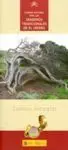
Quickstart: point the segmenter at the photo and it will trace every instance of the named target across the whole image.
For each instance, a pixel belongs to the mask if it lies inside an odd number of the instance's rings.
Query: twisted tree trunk
[[[9,62],[7,59],[7,71],[5,77],[5,81],[8,88],[11,92],[15,92],[18,85],[23,85],[30,81],[30,80],[34,80],[38,78],[40,78],[50,83],[50,84],[53,83],[60,84],[61,86],[65,86],[66,90],[67,89],[67,85],[64,81],[64,79],[68,79],[68,51],[65,47],[61,46],[58,45],[53,42],[49,41],[44,44],[34,43],[36,42],[29,44],[23,44],[25,43],[21,41],[21,42],[18,46],[14,51],[12,50],[14,54],[11,58]],[[10,48],[9,53],[11,50]],[[23,78],[26,77],[26,79]],[[29,52],[28,50],[29,48]]]

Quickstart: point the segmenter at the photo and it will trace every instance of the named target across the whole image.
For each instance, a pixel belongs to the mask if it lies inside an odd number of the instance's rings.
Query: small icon
[[[32,1],[31,3],[31,7],[38,7],[39,5],[37,1]]]
[[[26,140],[24,143],[25,147],[27,144]]]

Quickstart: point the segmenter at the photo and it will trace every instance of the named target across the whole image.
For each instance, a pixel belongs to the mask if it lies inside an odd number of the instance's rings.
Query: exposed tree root
[[[28,45],[25,41],[25,44],[22,40],[19,45],[16,48],[16,50],[15,48],[13,52],[13,49],[9,49],[8,52],[9,54],[11,50],[13,53],[14,51],[14,54],[9,61],[9,57],[6,61],[7,63],[7,69],[5,77],[5,81],[4,82],[0,82],[1,85],[3,83],[7,85],[7,87],[11,93],[15,93],[16,91],[16,89],[19,85],[22,86],[28,82],[32,80],[34,80],[38,78],[40,78],[50,83],[55,83],[65,87],[65,89],[68,89],[67,84],[68,83],[66,83],[62,80],[59,79],[59,80],[56,78],[54,76],[50,71],[46,65],[47,64],[43,65],[42,64],[40,65],[35,58],[34,60],[33,57],[30,57],[28,52],[28,55],[24,54],[26,53],[23,53],[24,50],[29,49],[31,50],[32,49],[31,45]],[[24,76],[28,77],[26,76],[29,75],[29,77],[24,80]],[[21,63],[22,61],[23,67],[20,67]],[[22,44],[24,45],[22,48]],[[34,50],[34,47],[33,48]]]
[[[0,84],[6,84],[6,82],[5,81],[1,81]]]

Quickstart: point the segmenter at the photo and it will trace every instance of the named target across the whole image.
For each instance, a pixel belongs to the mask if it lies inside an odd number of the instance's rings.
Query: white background
[[[46,34],[48,33],[44,34],[44,33],[33,34],[27,33],[29,34],[23,33],[25,34],[0,34],[0,50],[8,50],[10,48],[14,48],[20,43],[21,39],[25,39],[24,38],[28,39],[29,42],[33,41],[37,41],[41,43],[44,43],[49,40],[50,41],[56,42],[57,44],[65,46],[68,48],[68,34]]]

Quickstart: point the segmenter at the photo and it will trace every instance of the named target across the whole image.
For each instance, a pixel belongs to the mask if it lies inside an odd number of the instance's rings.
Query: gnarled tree
[[[50,83],[54,83],[59,84],[62,86],[65,86],[66,90],[67,88],[67,83],[64,82],[65,79],[68,79],[68,49],[67,49],[63,46],[61,46],[51,41],[47,41],[47,42],[43,44],[37,43],[39,42],[34,42],[30,43],[26,41],[21,41],[19,45],[18,45],[16,49],[9,49],[7,55],[8,53],[8,58],[6,59],[7,65],[7,71],[5,77],[5,82],[8,88],[11,92],[15,92],[18,85],[22,85],[22,86],[26,83],[31,80],[36,80],[34,79],[40,78]],[[10,58],[9,56],[10,54]]]

